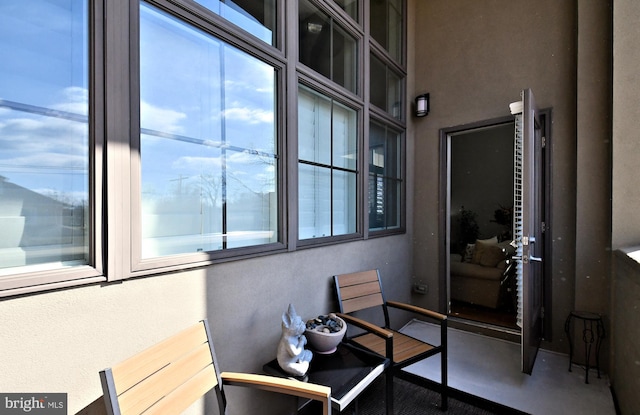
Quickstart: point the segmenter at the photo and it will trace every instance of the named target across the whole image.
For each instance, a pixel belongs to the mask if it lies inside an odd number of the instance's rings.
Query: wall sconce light
[[[429,93],[418,95],[415,99],[415,117],[422,117],[426,116],[429,112],[429,104],[430,98]]]

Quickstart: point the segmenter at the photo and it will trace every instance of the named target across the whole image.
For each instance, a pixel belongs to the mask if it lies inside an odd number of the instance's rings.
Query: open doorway
[[[513,239],[514,147],[514,117],[497,119],[443,130],[442,135],[446,147],[447,167],[447,236],[449,285],[448,294],[448,307],[449,315],[475,324],[510,332],[518,333],[520,329],[516,323],[517,307],[515,268],[511,257],[515,251],[511,243]]]
[[[453,326],[521,343],[522,371],[530,375],[541,339],[551,340],[551,277],[552,273],[550,197],[551,191],[551,109],[538,110],[531,89],[521,91],[521,101],[510,104],[511,116],[440,130],[441,148],[441,176],[440,199],[441,231],[444,236],[440,251],[441,287],[441,308],[448,311]]]

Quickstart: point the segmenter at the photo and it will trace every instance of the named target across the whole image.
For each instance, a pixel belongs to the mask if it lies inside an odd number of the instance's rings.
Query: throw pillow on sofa
[[[486,249],[490,246],[495,246],[498,242],[497,237],[494,237],[482,240],[476,240],[475,247],[472,260],[471,261],[472,263],[481,265],[482,257]]]
[[[497,267],[498,264],[506,258],[504,250],[499,245],[495,244],[493,245],[489,245],[486,247],[480,260],[480,265],[488,267]]]

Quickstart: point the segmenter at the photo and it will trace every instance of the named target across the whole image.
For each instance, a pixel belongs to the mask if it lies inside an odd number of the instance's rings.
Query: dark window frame
[[[69,269],[24,273],[17,272],[0,278],[0,297],[27,294],[54,289],[190,269],[281,252],[292,251],[405,232],[405,161],[406,107],[402,119],[395,119],[385,112],[369,104],[369,57],[371,53],[387,62],[394,71],[406,78],[406,71],[402,62],[394,62],[369,34],[369,3],[361,1],[357,19],[353,19],[332,0],[309,0],[328,14],[349,34],[357,40],[357,90],[352,92],[316,73],[298,62],[297,19],[297,2],[276,0],[277,13],[274,45],[270,45],[191,0],[145,0],[150,4],[274,67],[277,73],[277,105],[278,199],[279,243],[186,255],[171,256],[166,260],[136,261],[131,255],[132,244],[140,242],[140,236],[132,232],[133,211],[141,206],[135,200],[138,184],[132,182],[135,173],[140,131],[138,66],[139,1],[135,0],[89,0],[90,110],[89,114],[90,144],[90,264]],[[304,84],[321,93],[329,95],[344,105],[357,111],[358,176],[357,181],[357,233],[300,241],[298,235],[297,87]],[[369,231],[367,206],[369,125],[372,120],[402,133],[402,188],[401,229],[390,231]],[[406,58],[406,2],[403,0],[403,45],[402,61]],[[402,82],[402,101],[406,102],[406,83]]]

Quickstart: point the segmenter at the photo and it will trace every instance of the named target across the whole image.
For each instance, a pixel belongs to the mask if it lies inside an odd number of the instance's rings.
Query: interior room
[[[446,315],[450,332],[449,387],[460,392],[466,378],[493,386],[485,400],[511,405],[498,390],[561,402],[557,414],[597,391],[623,415],[640,412],[640,327],[635,311],[640,300],[640,188],[637,174],[640,121],[637,115],[640,3],[635,0],[578,1],[572,0],[303,0],[296,2],[281,0],[34,0],[27,5],[0,4],[0,45],[7,57],[0,62],[0,300],[4,335],[0,336],[0,393],[65,393],[67,413],[101,413],[103,392],[99,372],[206,318],[221,371],[259,373],[276,357],[284,313],[291,303],[303,319],[339,311],[333,276],[378,269],[385,297]],[[530,179],[535,223],[535,238],[518,239],[525,255],[513,250],[514,164],[519,121],[544,151]],[[297,402],[265,392],[236,388],[228,390],[229,415],[289,413]],[[586,357],[581,332],[565,323],[575,310],[596,314],[604,327],[602,346]],[[516,349],[500,362],[507,370],[497,380],[469,366],[490,361],[493,340]],[[567,375],[572,341],[580,390],[542,380]],[[483,339],[468,354],[459,350],[458,332]],[[584,366],[599,364],[603,382],[584,384]],[[212,413],[211,401],[203,398],[190,408],[190,414]],[[416,115],[416,97],[428,94],[428,110]],[[414,321],[403,313],[397,330]],[[542,414],[538,406],[517,409]],[[495,279],[475,281],[481,272]],[[517,389],[526,383],[539,389]]]

